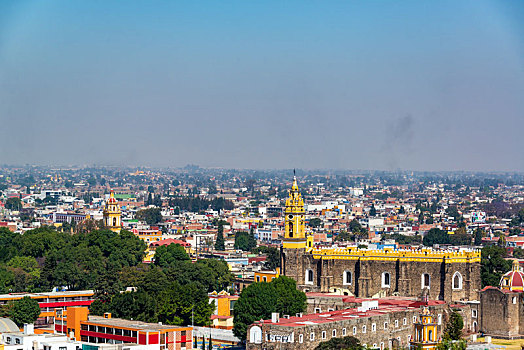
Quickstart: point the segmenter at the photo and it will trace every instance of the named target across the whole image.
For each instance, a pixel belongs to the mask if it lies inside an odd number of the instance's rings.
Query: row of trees
[[[208,302],[208,292],[227,289],[232,283],[234,278],[225,262],[213,259],[202,259],[193,264],[182,246],[175,244],[158,247],[155,254],[155,259],[152,266],[142,265],[124,271],[120,281],[120,285],[98,295],[98,299],[90,306],[91,313],[100,315],[106,312],[112,312],[117,317],[140,320],[146,322],[162,322],[167,324],[186,325],[194,322],[195,325],[208,325],[215,306]],[[126,286],[134,286],[133,290],[125,293],[118,292]]]
[[[48,227],[28,231],[23,234],[13,233],[6,229],[0,227],[0,293],[49,291],[54,287],[65,287],[71,290],[86,289],[96,289],[102,282],[102,278],[111,278],[125,268],[135,266],[142,262],[145,248],[145,244],[133,234],[127,231],[117,233],[107,230],[97,230],[87,233],[81,233],[74,235],[60,232]]]
[[[234,324],[233,333],[242,340],[246,340],[247,331],[248,327],[256,320],[271,318],[272,313],[277,312],[281,315],[294,315],[305,311],[306,307],[306,294],[296,289],[296,282],[292,279],[281,275],[280,277],[269,282],[264,282],[254,283],[243,289],[235,306],[234,313]]]
[[[169,205],[172,207],[179,207],[183,211],[201,212],[210,208],[217,211],[222,210],[232,210],[234,206],[233,202],[222,198],[215,198],[211,200],[204,199],[199,197],[189,197],[186,196],[182,197],[177,197],[169,199]]]
[[[476,229],[473,235],[468,234],[463,226],[462,228],[457,229],[453,235],[448,234],[448,232],[437,228],[433,228],[429,230],[423,239],[423,244],[426,246],[433,246],[434,244],[447,245],[445,244],[458,245],[480,245],[482,242],[482,238],[484,234],[483,230],[479,228]]]

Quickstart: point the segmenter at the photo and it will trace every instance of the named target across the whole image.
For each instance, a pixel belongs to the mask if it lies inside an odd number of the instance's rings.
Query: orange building
[[[276,268],[278,269],[275,271],[258,271],[254,273],[254,281],[257,282],[270,282],[274,279],[279,277],[280,273],[280,268]]]
[[[88,307],[71,307],[62,316],[57,315],[55,322],[55,333],[69,334],[69,336],[81,341],[93,343],[108,343],[112,344],[133,343],[144,345],[150,345],[158,344],[161,350],[183,350],[192,348],[192,327],[181,327],[177,326],[143,322],[112,318],[110,313],[107,313],[102,316],[89,316]]]
[[[233,314],[234,306],[239,297],[235,295],[231,295],[225,291],[218,293],[216,291],[209,294],[209,298],[210,302],[214,301],[216,306],[215,311],[211,316],[212,324],[213,328],[229,329],[233,329]]]
[[[89,306],[94,300],[94,291],[90,290],[86,290],[84,291],[69,291],[57,292],[35,293],[13,293],[0,295],[0,305],[4,305],[11,301],[19,300],[26,296],[27,296],[38,301],[41,311],[39,318],[35,324],[39,325],[52,323],[56,313],[56,310],[65,310],[69,307],[84,306]]]

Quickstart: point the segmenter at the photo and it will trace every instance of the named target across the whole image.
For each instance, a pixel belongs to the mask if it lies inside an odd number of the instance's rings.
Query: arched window
[[[423,273],[421,277],[421,287],[422,289],[426,288],[430,288],[430,275],[426,273]]]
[[[289,237],[292,238],[293,238],[293,223],[291,222],[289,222]]]
[[[390,282],[391,277],[390,276],[389,272],[383,272],[382,275],[382,288],[389,288],[391,283]]]
[[[336,333],[336,329],[333,329],[332,333],[332,337],[336,337],[337,331]]]
[[[261,343],[262,341],[262,331],[260,327],[258,326],[253,326],[250,330],[250,343]]]
[[[462,276],[458,271],[454,273],[452,280],[452,289],[459,290],[463,289],[462,288]]]
[[[303,334],[300,334],[299,337],[299,343],[303,343]]]
[[[351,271],[344,271],[343,276],[343,284],[346,285],[351,285],[352,283],[352,275]]]
[[[427,340],[431,342],[432,340],[433,342],[433,331],[431,330],[429,330],[428,335],[429,339]]]
[[[113,218],[113,226],[115,227],[117,226],[116,222],[117,224],[117,219],[115,218]]]
[[[306,269],[306,274],[305,283],[308,284],[313,284],[313,270],[311,269]]]

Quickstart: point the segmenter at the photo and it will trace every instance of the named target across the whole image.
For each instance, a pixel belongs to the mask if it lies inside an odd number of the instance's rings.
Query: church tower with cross
[[[305,214],[304,201],[299,190],[296,176],[294,176],[292,185],[285,203],[284,216],[284,238],[282,242],[282,264],[283,274],[293,278],[297,281],[303,280],[302,259],[307,250],[312,247],[312,237],[307,236],[305,222]]]

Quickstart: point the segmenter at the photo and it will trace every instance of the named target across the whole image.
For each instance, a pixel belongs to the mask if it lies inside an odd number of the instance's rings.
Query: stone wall
[[[252,343],[250,339],[250,333],[248,330],[247,349],[294,349],[305,350],[314,349],[319,343],[327,341],[334,337],[354,336],[369,347],[391,348],[395,341],[395,345],[407,349],[414,330],[413,323],[418,320],[420,309],[407,308],[401,311],[390,312],[372,316],[356,318],[350,318],[346,320],[307,325],[290,326],[275,324],[264,324],[256,323],[250,327],[256,326],[262,328],[262,343],[258,344]],[[430,308],[437,322],[438,315],[443,315],[446,311],[446,305],[441,305],[436,307]],[[443,325],[438,325],[438,335],[442,333]],[[285,338],[285,342],[280,341]]]
[[[378,297],[395,296],[418,297],[424,294],[433,300],[459,301],[464,300],[479,300],[480,283],[480,262],[468,263],[445,262],[439,259],[417,260],[410,261],[392,257],[388,260],[350,259],[316,259],[304,249],[294,250],[284,250],[283,251],[284,275],[296,279],[298,288],[307,292],[333,292],[343,295],[353,295],[359,297]],[[460,274],[461,288],[453,288],[453,278],[456,273]],[[344,283],[344,275],[346,271],[350,272],[352,277],[351,283]],[[314,276],[313,281],[306,281],[307,270],[312,270]],[[429,287],[424,287],[423,283],[426,273],[429,280]],[[389,274],[389,285],[384,285],[385,273]]]
[[[488,335],[506,338],[520,338],[520,323],[522,311],[521,312],[522,297],[521,293],[504,291],[497,288],[492,287],[486,289],[481,292],[481,313],[480,317],[481,321],[480,331]]]

